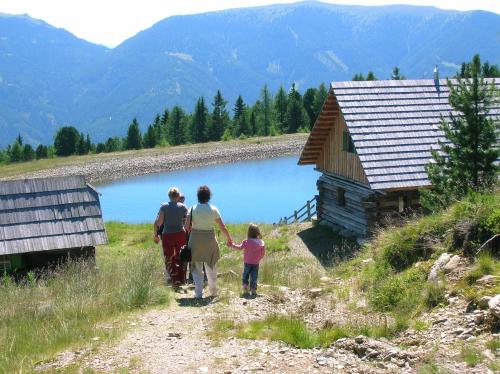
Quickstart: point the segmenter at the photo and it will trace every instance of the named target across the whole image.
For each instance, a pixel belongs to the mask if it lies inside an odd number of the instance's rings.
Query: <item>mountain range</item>
[[[469,61],[474,53],[479,53],[482,59],[497,64],[500,60],[500,15],[483,11],[456,11],[427,7],[397,5],[372,7],[335,5],[316,2],[303,2],[291,4],[236,9],[184,16],[175,16],[167,18],[111,49],[82,40],[68,32],[27,16],[0,14],[0,147],[10,144],[19,133],[29,143],[52,143],[55,130],[62,125],[72,125],[99,141],[111,136],[123,136],[132,118],[136,117],[143,127],[151,122],[156,114],[177,104],[191,112],[197,99],[203,95],[210,103],[217,89],[221,90],[230,107],[240,93],[247,103],[254,103],[265,83],[274,93],[281,84],[288,89],[292,83],[303,89],[336,80],[350,80],[355,73],[365,73],[372,70],[379,79],[389,79],[393,67],[397,65],[407,78],[430,78],[437,63],[442,76],[453,75],[462,61]]]

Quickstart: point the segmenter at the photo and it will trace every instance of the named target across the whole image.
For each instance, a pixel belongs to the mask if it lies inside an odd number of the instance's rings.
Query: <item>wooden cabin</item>
[[[441,116],[447,118],[451,109],[448,100],[449,91],[446,80],[423,80],[352,81],[332,83],[326,100],[300,156],[299,165],[315,165],[317,171],[322,173],[317,183],[319,193],[317,197],[318,220],[332,226],[343,227],[361,236],[366,236],[382,218],[388,215],[397,215],[409,208],[419,208],[418,188],[430,186],[425,167],[431,158],[431,149],[439,149],[438,140],[445,141],[440,127]],[[500,108],[496,106],[489,114],[499,117]],[[495,84],[500,88],[500,79]]]
[[[81,176],[29,179],[9,181],[0,181],[0,272],[44,266],[51,262],[58,261],[67,256],[93,256],[95,246],[107,243],[107,237],[103,221],[99,199],[99,193]]]

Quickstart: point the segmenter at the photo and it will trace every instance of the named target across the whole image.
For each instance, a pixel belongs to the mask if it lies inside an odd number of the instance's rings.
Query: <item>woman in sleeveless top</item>
[[[195,286],[195,298],[202,298],[204,278],[203,273],[203,267],[205,267],[209,289],[211,296],[216,296],[218,291],[216,283],[217,277],[217,269],[216,265],[220,257],[218,244],[214,229],[214,225],[218,225],[222,232],[227,237],[228,242],[232,240],[230,235],[223,222],[220,214],[217,208],[209,203],[211,196],[211,192],[208,186],[200,186],[197,192],[198,203],[190,209],[186,221],[186,225],[191,224],[191,231],[188,245],[191,250],[192,256],[191,264]]]

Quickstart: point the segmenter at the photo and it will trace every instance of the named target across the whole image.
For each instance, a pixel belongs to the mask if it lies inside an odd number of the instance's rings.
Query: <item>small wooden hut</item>
[[[438,140],[445,140],[439,127],[441,116],[447,117],[452,110],[448,101],[449,90],[445,80],[424,80],[404,80],[333,82],[326,100],[300,156],[299,165],[313,164],[322,174],[317,183],[319,193],[317,197],[318,219],[327,224],[346,228],[364,237],[382,217],[400,213],[409,208],[419,207],[418,189],[430,185],[425,168],[431,157],[431,150],[439,147]],[[500,108],[494,107],[489,114],[498,117]],[[500,79],[494,83],[500,88]]]
[[[98,192],[80,176],[32,179],[8,181],[0,181],[0,271],[4,270],[30,268],[42,266],[68,256],[93,256],[95,246],[107,243],[107,237],[102,218]]]

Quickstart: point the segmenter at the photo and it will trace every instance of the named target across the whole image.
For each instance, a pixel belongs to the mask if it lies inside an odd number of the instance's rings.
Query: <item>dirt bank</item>
[[[132,176],[218,164],[247,160],[265,159],[283,156],[299,154],[307,138],[307,134],[295,134],[274,138],[259,138],[242,141],[221,142],[173,147],[169,148],[96,155],[72,162],[66,165],[60,165],[52,168],[14,175],[6,179],[11,179],[76,175],[85,175],[91,183],[107,181]]]

